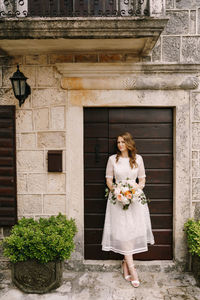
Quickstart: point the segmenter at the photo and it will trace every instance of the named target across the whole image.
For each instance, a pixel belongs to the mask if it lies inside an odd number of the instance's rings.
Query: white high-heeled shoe
[[[123,265],[127,262],[124,260],[122,260],[121,265],[121,273],[122,273],[124,278],[126,281],[130,281],[131,275],[126,275],[125,277],[124,269]]]
[[[140,286],[140,281],[138,280],[132,280],[130,281],[132,285],[132,286],[136,288]],[[135,269],[135,265],[133,264],[127,268],[131,269],[129,268],[134,268]],[[135,270],[135,271],[136,271],[137,270]]]

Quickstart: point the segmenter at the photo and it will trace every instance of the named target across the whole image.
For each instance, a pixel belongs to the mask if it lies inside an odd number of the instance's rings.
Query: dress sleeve
[[[104,177],[109,178],[113,178],[114,174],[114,168],[113,163],[111,157],[109,157],[106,168],[106,176]]]
[[[140,156],[140,159],[138,169],[138,178],[142,178],[146,177],[145,171],[144,164],[142,156]]]

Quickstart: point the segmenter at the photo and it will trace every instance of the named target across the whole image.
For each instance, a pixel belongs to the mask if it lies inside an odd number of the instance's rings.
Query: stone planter
[[[51,290],[59,287],[62,283],[63,266],[63,262],[59,261],[54,261],[43,264],[40,263],[35,260],[27,260],[29,261],[19,262],[12,264],[12,280],[15,285],[21,290],[26,293],[36,293],[40,294],[49,292]]]
[[[192,258],[192,270],[195,278],[197,282],[197,284],[200,288],[200,257],[196,255],[195,254]]]

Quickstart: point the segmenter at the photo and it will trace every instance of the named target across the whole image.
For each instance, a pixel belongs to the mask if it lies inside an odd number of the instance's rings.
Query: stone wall
[[[45,55],[37,56],[15,57],[14,59],[4,60],[1,70],[0,105],[16,105],[16,129],[17,171],[18,217],[25,216],[31,216],[35,217],[56,214],[59,212],[66,213],[65,166],[65,147],[66,125],[65,114],[66,92],[61,89],[59,76],[52,65],[48,63],[49,58]],[[28,81],[31,87],[31,95],[26,101],[24,105],[20,108],[17,101],[14,97],[9,79],[16,70],[16,63],[20,63],[20,70],[29,78]],[[63,173],[47,173],[47,150],[63,150]]]

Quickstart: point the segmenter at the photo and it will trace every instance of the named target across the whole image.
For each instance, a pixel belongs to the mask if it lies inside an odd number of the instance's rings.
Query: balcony
[[[0,50],[10,55],[26,54],[27,53],[32,54],[48,52],[73,51],[128,51],[137,56],[146,56],[151,51],[164,28],[168,20],[165,16],[165,0],[42,0],[0,0]]]

